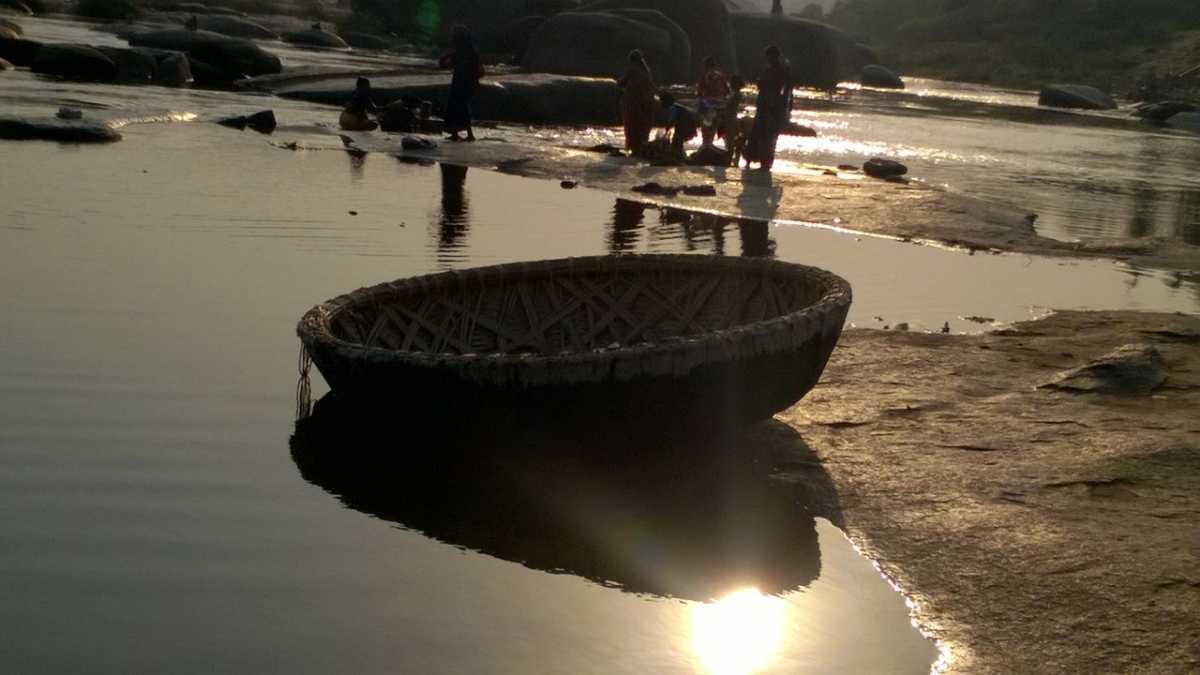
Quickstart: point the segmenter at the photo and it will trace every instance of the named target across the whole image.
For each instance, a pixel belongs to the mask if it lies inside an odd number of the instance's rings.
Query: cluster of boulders
[[[776,43],[791,61],[799,84],[832,86],[841,81],[859,78],[865,66],[879,63],[878,55],[846,34],[828,25],[792,17],[731,11],[726,0],[495,0],[487,3],[468,0],[445,0],[443,15],[447,21],[463,22],[474,29],[485,52],[512,54],[526,70],[570,75],[617,76],[627,67],[629,50],[641,49],[660,83],[692,82],[701,74],[704,57],[712,56],[725,71],[751,74],[763,67],[762,49]],[[385,3],[364,3],[398,25],[405,20]]]
[[[1164,124],[1190,130],[1200,131],[1200,104],[1189,101],[1179,100],[1163,100],[1165,101],[1149,102],[1138,105],[1133,111],[1133,115],[1155,124]]]
[[[283,69],[279,59],[250,41],[203,30],[171,29],[135,33],[128,36],[129,48],[75,44],[48,44],[26,39],[16,22],[6,21],[0,25],[0,59],[13,66],[27,68],[36,73],[75,81],[161,84],[169,86],[181,86],[191,82],[207,85],[223,85],[245,77],[278,73]]]

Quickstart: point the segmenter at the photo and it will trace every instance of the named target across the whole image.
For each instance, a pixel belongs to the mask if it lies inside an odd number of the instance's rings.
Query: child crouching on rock
[[[366,78],[359,77],[356,82],[356,90],[340,115],[339,122],[341,129],[351,131],[369,131],[377,128],[377,123],[371,119],[371,115],[377,114],[377,109],[372,100],[371,82]]]

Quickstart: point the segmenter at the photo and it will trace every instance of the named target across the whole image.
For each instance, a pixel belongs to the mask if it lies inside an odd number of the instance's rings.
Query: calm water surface
[[[1198,310],[1200,290],[1182,277],[1094,262],[1065,263],[1022,256],[978,256],[790,225],[740,222],[646,208],[600,193],[458,167],[408,164],[383,155],[350,156],[312,130],[330,111],[306,104],[223,93],[49,83],[20,72],[0,76],[3,111],[41,114],[65,103],[88,106],[96,116],[190,120],[272,106],[285,124],[272,139],[194,122],[126,126],[125,141],[105,148],[0,142],[0,491],[1,668],[7,672],[109,671],[486,672],[927,672],[939,652],[911,626],[905,602],[846,541],[827,477],[794,431],[771,423],[722,449],[743,459],[736,463],[581,463],[561,454],[551,461],[500,438],[482,461],[431,465],[395,458],[439,452],[434,440],[337,432],[350,423],[319,405],[316,418],[334,433],[293,433],[297,318],[312,304],[357,287],[408,275],[477,264],[611,252],[687,252],[774,257],[823,266],[846,276],[856,287],[852,323],[978,330],[970,315],[1011,322],[1057,307]],[[955,89],[923,113],[897,114],[921,96],[856,92],[837,109],[811,104],[832,145],[788,148],[798,163],[844,157],[868,141],[915,147],[920,174],[958,189],[1014,194],[1015,165],[1001,171],[955,146],[984,142],[994,156],[1018,129],[1038,137],[1070,136],[1076,159],[1082,143],[1166,144],[1148,235],[1189,237],[1168,214],[1193,179],[1176,161],[1195,139],[1134,131],[1107,119],[1050,131],[1020,119],[1021,94]],[[1061,233],[1121,227],[1116,208],[1137,176],[1105,156],[1088,166],[1117,174],[1082,207],[1061,198],[1086,181],[1045,182],[1045,200],[1062,206]],[[980,135],[935,133],[951,106],[986,109],[963,123],[984,125]],[[1069,176],[1049,149],[1037,163],[1054,176]],[[39,30],[72,34],[74,24],[35,23]],[[279,149],[292,139],[329,150]],[[380,442],[387,453],[361,456]]]
[[[293,325],[306,306],[360,284],[453,266],[611,250],[687,250],[687,237],[652,235],[659,223],[614,226],[624,208],[608,196],[484,172],[404,164],[388,157],[279,150],[255,135],[197,124],[130,126],[125,142],[107,148],[1,143],[0,269],[3,355],[0,364],[0,572],[5,580],[0,613],[6,671],[178,671],[417,672],[926,672],[938,651],[910,625],[906,604],[837,530],[838,510],[806,505],[807,486],[828,483],[799,438],[787,428],[766,429],[787,452],[753,460],[761,447],[753,438],[732,449],[754,469],[748,475],[696,465],[576,467],[527,459],[497,443],[491,464],[446,467],[361,465],[351,459],[363,443],[350,435],[325,440],[292,434],[297,347]],[[728,225],[729,253],[771,254],[765,227],[741,241],[736,225]],[[439,450],[395,430],[395,451]],[[813,479],[794,484],[772,478],[790,467],[813,472]],[[694,240],[700,251],[713,246],[712,233]]]

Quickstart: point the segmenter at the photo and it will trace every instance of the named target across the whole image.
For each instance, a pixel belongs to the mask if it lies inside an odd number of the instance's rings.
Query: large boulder
[[[269,75],[281,72],[282,67],[279,59],[248,40],[232,38],[204,30],[167,29],[133,34],[127,39],[132,46],[183,52],[187,54],[197,82],[212,83],[229,82],[247,76]]]
[[[352,32],[343,32],[341,36],[349,46],[358,49],[381,50],[386,50],[393,49],[399,46],[400,42],[395,38],[390,36],[384,36],[367,33],[350,31]]]
[[[278,34],[259,24],[239,17],[220,14],[210,14],[197,17],[197,25],[200,29],[231,37],[242,38],[271,40],[280,38]]]
[[[98,49],[86,45],[68,44],[42,45],[36,53],[30,67],[33,72],[69,80],[97,82],[107,82],[115,80],[118,74],[118,69],[115,63]]]
[[[1,17],[0,18],[0,29],[5,29],[12,34],[11,37],[19,37],[23,35],[24,31],[21,25],[14,21]]]
[[[1118,107],[1115,101],[1108,95],[1096,88],[1084,85],[1066,84],[1055,84],[1044,86],[1039,95],[1039,105],[1048,107],[1096,110],[1114,110]]]
[[[337,35],[331,32],[315,28],[310,30],[288,33],[283,36],[283,41],[296,45],[310,47],[332,49],[348,49],[350,45]]]
[[[766,66],[762,52],[767,45],[777,45],[791,64],[794,79],[797,85],[831,89],[841,81],[858,78],[865,64],[861,62],[865,55],[860,45],[849,36],[833,27],[815,21],[753,13],[734,13],[731,18],[736,40],[739,62],[744,73],[755,74]]]
[[[612,79],[540,74],[491,75],[482,81],[476,90],[472,105],[476,119],[539,125],[614,125],[620,123],[620,90]],[[449,85],[444,78],[418,78],[401,76],[371,78],[376,102],[388,103],[404,99],[434,102],[434,115],[444,113],[443,106],[448,94]],[[339,106],[344,105],[354,92],[354,76],[344,76],[331,81],[298,83],[274,91],[281,97]]]
[[[152,79],[153,83],[165,86],[171,86],[176,87],[185,85],[193,80],[189,59],[186,54],[179,52],[164,52],[157,59],[156,67]]]
[[[523,59],[533,35],[547,20],[547,16],[534,15],[519,18],[509,22],[496,34],[491,38],[488,46],[497,52],[515,55],[516,62],[520,63]]]
[[[1173,127],[1189,131],[1200,132],[1200,113],[1196,112],[1180,112],[1168,118],[1167,124]]]
[[[18,67],[30,67],[38,50],[42,47],[41,43],[29,40],[0,37],[0,57]]]
[[[18,0],[0,0],[0,6],[8,9],[19,14],[28,15],[33,15],[34,13],[32,9],[26,4]]]
[[[152,50],[99,46],[94,48],[103,54],[116,65],[117,71],[116,80],[129,83],[148,83],[153,79],[157,66],[157,60]]]
[[[737,73],[740,64],[729,10],[724,0],[594,0],[582,6],[582,11],[592,11],[619,8],[653,10],[661,13],[683,29],[689,38],[692,49],[690,70],[687,79],[693,81],[698,79],[703,70],[702,61],[706,56],[713,56],[725,71]]]
[[[532,36],[521,64],[528,71],[586,76],[612,76],[622,74],[628,65],[628,53],[635,48],[643,51],[658,82],[677,82],[690,79],[690,45],[676,42],[681,37],[686,38],[682,31],[674,32],[661,27],[670,20],[657,12],[653,20],[646,17],[637,18],[606,12],[569,12],[550,17]]]
[[[245,16],[242,12],[227,7],[193,2],[183,2],[164,7],[172,11],[183,12],[200,15],[215,15],[238,16]]]
[[[664,82],[693,82],[691,75],[691,62],[692,50],[689,36],[680,26],[660,12],[654,10],[618,8],[606,12],[655,26],[669,34],[671,40],[670,59],[661,63],[658,71],[660,79]]]
[[[13,70],[15,66],[4,59],[0,58],[0,71]]]
[[[0,38],[7,39],[19,39],[22,34],[13,30],[0,22]]]
[[[871,64],[863,68],[860,78],[861,84],[869,87],[893,89],[904,89],[905,85],[900,76],[883,66],[876,64]]]

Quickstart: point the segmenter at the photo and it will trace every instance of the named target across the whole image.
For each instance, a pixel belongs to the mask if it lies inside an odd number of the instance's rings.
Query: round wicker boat
[[[760,259],[687,255],[638,255],[589,257],[503,265],[427,275],[364,288],[314,307],[301,319],[297,331],[308,354],[334,391],[418,421],[454,420],[458,426],[480,414],[515,424],[564,423],[688,428],[741,426],[767,417],[796,403],[815,385],[841,333],[851,301],[851,287],[839,277],[817,268]]]

